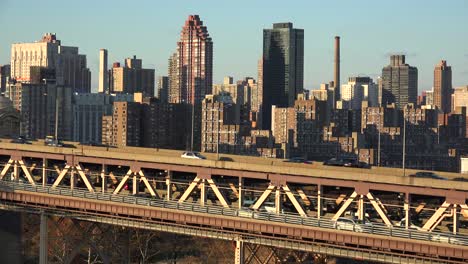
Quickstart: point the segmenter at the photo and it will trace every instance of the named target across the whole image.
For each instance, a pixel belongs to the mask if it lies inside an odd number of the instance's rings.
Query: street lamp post
[[[381,131],[380,131],[382,127],[381,124],[381,109],[379,106],[379,110],[378,129],[378,165],[380,168],[381,164]]]
[[[405,166],[406,150],[406,106],[405,106],[403,115],[404,119],[403,130],[403,149],[402,162],[403,176],[406,176]]]

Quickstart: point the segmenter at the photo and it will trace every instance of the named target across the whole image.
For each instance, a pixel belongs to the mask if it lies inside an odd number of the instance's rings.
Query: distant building
[[[362,101],[367,101],[369,106],[378,106],[378,88],[371,78],[367,77],[350,77],[347,84],[343,84],[341,87],[341,100],[347,102],[348,109],[354,109],[356,110],[361,109]]]
[[[453,111],[456,107],[467,107],[468,109],[468,84],[467,86],[457,87],[454,91],[452,98],[453,104],[452,102],[452,107]]]
[[[271,125],[272,106],[283,107],[292,107],[297,98],[297,94],[303,92],[304,56],[304,29],[294,29],[292,23],[274,23],[272,29],[264,29],[263,34],[263,78],[262,83],[263,87],[262,102],[262,129],[268,129]]]
[[[62,46],[61,41],[56,39],[56,35],[51,33],[46,33],[40,41],[32,43],[18,43],[12,44],[11,51],[11,79],[15,79],[18,82],[28,83],[31,81],[30,66],[39,66],[54,69],[56,73],[57,85],[71,88],[73,92],[82,93],[89,93],[91,90],[91,73],[87,66],[86,55],[79,54],[78,47]]]
[[[20,116],[19,112],[14,108],[11,100],[1,95],[0,96],[0,138],[17,138],[20,134]]]
[[[125,93],[129,94],[138,93],[142,93],[146,97],[154,97],[155,81],[155,69],[142,69],[142,59],[137,59],[135,55],[133,58],[129,58],[125,59],[125,63],[123,67],[115,63],[111,71],[111,85],[110,89],[111,93]]]
[[[428,106],[432,106],[436,105],[434,103],[434,91],[426,91],[426,101],[425,105]]]
[[[101,93],[91,93],[87,94],[73,94],[73,141],[84,143],[102,143],[102,117],[108,115],[112,115],[113,105],[114,102],[133,102],[133,94],[122,94],[112,95]]]
[[[98,92],[100,93],[104,93],[108,94],[109,92],[109,83],[108,62],[108,53],[106,49],[100,49],[99,54],[99,75]]]
[[[390,64],[382,69],[382,104],[386,104],[395,103],[397,108],[403,109],[405,105],[411,103],[416,104],[417,100],[418,82],[418,71],[416,67],[413,67],[405,63],[405,55],[391,55]]]
[[[10,65],[0,65],[0,92],[3,93],[5,92],[8,79],[10,78]]]
[[[14,108],[20,112],[21,118],[21,127],[20,131],[21,135],[31,138],[38,139],[42,139],[47,136],[55,136],[56,113],[58,118],[58,122],[57,126],[58,130],[57,136],[61,139],[66,140],[72,140],[73,134],[72,101],[72,88],[60,86],[54,83],[40,84],[19,83],[9,83],[5,96],[12,100]]]
[[[224,78],[224,83],[222,84],[217,84],[213,85],[212,93],[213,95],[217,95],[223,93],[228,93],[232,98],[233,102],[239,105],[243,104],[245,100],[246,96],[244,92],[244,86],[242,82],[238,83],[233,83],[233,78],[228,76]]]
[[[158,98],[161,102],[166,103],[170,102],[169,101],[169,85],[170,87],[169,77],[167,76],[160,76],[158,80],[157,86],[158,90]]]
[[[434,86],[433,91],[434,101],[434,105],[443,112],[447,113],[451,112],[451,94],[453,93],[452,84],[452,74],[451,67],[447,65],[446,61],[442,60],[439,64],[435,66],[434,73]]]

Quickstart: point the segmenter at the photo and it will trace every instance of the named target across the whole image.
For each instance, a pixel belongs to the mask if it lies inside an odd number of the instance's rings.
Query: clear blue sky
[[[262,29],[271,27],[271,23],[291,21],[297,28],[305,29],[305,88],[317,88],[319,84],[333,79],[333,39],[336,34],[341,36],[342,83],[351,75],[368,75],[374,78],[380,74],[382,67],[388,64],[390,53],[405,53],[409,64],[419,68],[419,90],[429,90],[432,86],[434,65],[443,58],[452,66],[454,86],[468,85],[468,0],[401,0],[383,1],[367,0],[287,1],[267,0],[233,1],[211,0],[188,1],[180,0],[165,1],[143,0],[139,1],[119,0],[0,0],[0,65],[9,63],[10,45],[15,42],[31,42],[39,39],[44,32],[56,32],[63,45],[78,46],[81,54],[86,54],[92,73],[93,91],[97,90],[98,50],[103,47],[109,49],[109,62],[121,61],[133,55],[143,59],[144,66],[156,69],[156,76],[167,74],[167,61],[171,53],[175,51],[176,43],[185,20],[189,14],[199,14],[214,41],[214,83],[222,82],[222,76],[231,75],[237,79],[247,76],[257,77],[257,61],[262,51]]]

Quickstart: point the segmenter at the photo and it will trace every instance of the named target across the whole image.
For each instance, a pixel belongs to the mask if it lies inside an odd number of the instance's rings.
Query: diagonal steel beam
[[[3,169],[0,174],[0,180],[3,179],[3,178],[6,174],[10,168],[11,166],[15,161],[13,159],[9,159],[8,163],[7,163]]]
[[[271,193],[274,189],[275,191],[276,186],[272,184],[271,183],[268,187],[257,201],[253,206],[252,209],[257,210],[260,208],[260,207],[268,197]]]
[[[70,168],[70,165],[66,165],[64,169],[60,172],[58,177],[57,178],[54,182],[52,186],[52,188],[54,188],[58,186],[65,176]]]
[[[201,179],[197,176],[192,182],[186,190],[182,196],[179,200],[179,201],[177,202],[182,203],[186,200],[197,185],[200,181]]]
[[[78,173],[87,187],[89,191],[93,193],[94,192],[94,188],[93,187],[90,183],[87,177],[83,171],[80,165],[78,164],[74,167],[76,168]]]
[[[466,204],[460,204],[461,210],[462,215],[466,218],[468,218],[468,205]]]
[[[423,230],[427,231],[431,231],[435,228],[436,224],[437,221],[438,223],[440,219],[451,204],[445,201],[441,206],[432,216],[425,224],[422,228]]]
[[[237,198],[239,198],[239,193],[237,189],[233,183],[229,183],[229,185],[231,189],[236,197]]]
[[[33,171],[36,167],[37,166],[35,162],[33,165],[32,163],[32,165],[28,170],[31,174]]]
[[[385,212],[386,210],[384,211],[371,193],[370,192],[366,195],[369,200],[381,218],[387,226],[393,226],[392,222],[390,221]]]
[[[120,192],[124,185],[125,184],[132,173],[131,169],[129,169],[129,170],[125,176],[123,178],[117,187],[114,191],[113,194],[118,194]]]
[[[296,198],[292,193],[288,186],[287,185],[283,185],[282,188],[285,192],[288,197],[297,211],[301,216],[305,217],[307,216],[301,205],[299,203]]]
[[[297,188],[296,190],[306,206],[310,206],[311,204],[311,202],[304,192],[301,188]]]
[[[30,173],[30,172],[26,166],[23,160],[18,160],[18,162],[26,177],[31,184],[31,185],[35,186],[36,185],[34,180],[31,174]]]
[[[335,221],[340,217],[353,201],[357,196],[358,195],[357,192],[353,192],[351,195],[334,216],[332,219],[334,221]]]
[[[152,187],[145,176],[142,170],[141,170],[137,173],[140,175],[141,179],[144,183],[146,187],[150,193],[153,197],[157,197],[157,195]]]
[[[223,194],[221,193],[216,185],[212,179],[207,179],[207,181],[209,185],[210,186],[217,197],[218,199],[225,208],[229,208],[229,206]]]

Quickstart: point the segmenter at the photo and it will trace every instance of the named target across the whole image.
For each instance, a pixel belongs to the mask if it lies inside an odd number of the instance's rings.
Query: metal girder
[[[297,188],[296,190],[306,206],[310,206],[311,204],[311,202],[304,192],[301,188]]]
[[[336,221],[344,212],[349,206],[357,196],[358,195],[357,192],[353,192],[351,195],[334,216],[332,219],[332,220]]]
[[[252,209],[257,210],[260,208],[260,207],[268,197],[271,193],[276,187],[275,185],[271,184],[268,187],[257,201],[253,206]]]
[[[285,192],[287,196],[292,203],[295,208],[300,215],[304,217],[307,216],[305,212],[302,207],[294,196],[291,191],[287,185],[285,185],[281,187]]]
[[[129,169],[129,170],[122,180],[114,191],[113,194],[118,194],[121,190],[128,179],[132,173],[131,169]]]
[[[189,196],[196,186],[197,186],[201,179],[197,176],[192,182],[186,190],[182,196],[179,200],[178,202],[181,203],[183,203]]]
[[[90,183],[87,177],[83,171],[80,165],[78,164],[74,167],[76,168],[78,173],[87,187],[89,191],[93,193],[94,192],[94,188],[93,187]]]
[[[466,218],[468,218],[468,205],[466,204],[460,204],[461,210],[462,215]]]
[[[442,216],[442,218],[446,217],[444,216],[443,215],[448,208],[449,208],[451,204],[445,201],[441,206],[432,216],[425,224],[422,228],[423,230],[427,231],[431,231],[437,226],[436,223],[440,222]]]
[[[154,190],[148,181],[144,174],[142,170],[141,170],[137,173],[140,175],[141,179],[144,183],[146,187],[150,193],[153,197],[157,197],[157,196]]]
[[[31,184],[31,185],[35,186],[36,185],[34,180],[31,174],[30,173],[30,172],[26,166],[23,160],[19,160],[16,162],[18,162],[26,177]]]
[[[6,174],[8,170],[9,170],[11,166],[15,161],[13,159],[9,159],[8,163],[7,163],[3,169],[0,174],[0,180],[3,179],[3,178]]]
[[[423,202],[422,203],[421,202],[415,210],[416,214],[418,214],[422,211],[426,204],[427,203]]]
[[[337,206],[338,205],[346,198],[346,194],[341,194],[336,200],[335,202]]]
[[[63,179],[67,173],[71,166],[70,165],[66,165],[64,169],[59,173],[59,175],[52,186],[52,188],[54,188],[58,186]]]
[[[109,176],[111,179],[113,183],[113,184],[117,184],[118,182],[118,181],[113,172],[111,172],[110,171]]]
[[[54,165],[54,169],[56,170],[57,174],[59,174],[60,176],[61,171],[59,167],[56,165]]]
[[[370,192],[366,195],[370,202],[377,212],[383,221],[387,226],[391,226],[393,225],[391,221],[387,217],[385,208],[382,209],[381,205],[377,202],[373,195]]]
[[[33,165],[32,163],[32,165],[28,170],[31,174],[32,172],[36,167],[37,166],[35,162]]]
[[[238,199],[239,197],[239,193],[236,188],[234,184],[233,183],[229,183],[229,185],[234,194]]]
[[[229,206],[223,194],[221,193],[216,185],[212,179],[207,179],[207,181],[209,185],[217,197],[218,199],[225,208],[229,208]]]
[[[234,263],[237,264],[244,264],[244,245],[242,240],[241,239],[237,239],[236,241],[235,254],[235,258]]]

